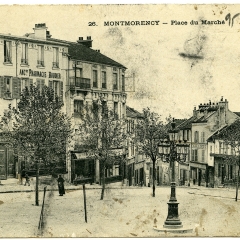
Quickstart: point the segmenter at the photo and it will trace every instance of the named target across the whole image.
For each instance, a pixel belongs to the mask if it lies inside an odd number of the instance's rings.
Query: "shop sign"
[[[206,148],[206,144],[198,144],[200,143],[196,144],[198,143],[193,143],[192,146],[192,148],[197,149],[205,149]]]
[[[47,72],[41,71],[35,71],[31,69],[20,69],[19,74],[20,76],[31,77],[31,76],[36,77],[40,77],[47,78],[45,77],[56,79],[61,79],[61,75],[60,73],[56,73],[48,72],[48,75]]]

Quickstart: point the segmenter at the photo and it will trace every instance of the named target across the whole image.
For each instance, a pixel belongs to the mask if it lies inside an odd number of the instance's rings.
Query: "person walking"
[[[63,196],[63,194],[65,194],[64,184],[64,180],[60,174],[58,180],[57,178],[58,184],[59,196]]]

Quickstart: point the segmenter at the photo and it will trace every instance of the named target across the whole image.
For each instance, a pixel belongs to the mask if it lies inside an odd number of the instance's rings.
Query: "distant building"
[[[186,140],[190,143],[189,162],[185,164],[180,164],[180,179],[188,179],[189,183],[194,184],[206,186],[208,185],[209,179],[208,180],[209,173],[208,173],[212,166],[209,166],[208,159],[208,154],[207,140],[216,130],[220,129],[225,126],[232,124],[239,116],[235,113],[229,110],[228,105],[228,101],[221,98],[220,102],[214,103],[210,102],[206,104],[200,104],[198,109],[194,108],[193,112],[193,116],[178,126],[180,130],[180,140]]]

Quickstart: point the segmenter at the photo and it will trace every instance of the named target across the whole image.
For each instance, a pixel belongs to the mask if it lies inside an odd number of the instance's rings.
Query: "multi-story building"
[[[104,107],[104,105],[113,110],[119,117],[124,118],[126,115],[126,103],[125,82],[125,73],[126,67],[115,61],[100,53],[100,50],[95,50],[91,49],[92,45],[92,40],[89,35],[85,41],[81,36],[78,41],[74,43],[73,42],[61,41],[68,44],[68,55],[69,59],[67,68],[65,69],[67,77],[65,97],[66,101],[66,112],[68,116],[72,117],[72,124],[77,136],[79,126],[81,119],[80,115],[82,111],[87,104],[97,108],[99,100]],[[90,178],[94,176],[93,181],[99,183],[100,181],[99,166],[99,160],[89,160],[86,156],[86,150],[82,148],[80,140],[75,136],[74,148],[68,148],[67,162],[68,178],[71,182],[77,178]],[[115,165],[111,168],[108,168],[105,173],[105,178],[109,178],[121,175],[121,170],[120,166]]]
[[[127,144],[128,148],[128,153],[126,161],[124,164],[124,184],[131,186],[134,185],[146,185],[146,160],[144,155],[138,152],[134,138],[133,136],[131,139],[129,139]],[[143,115],[134,109],[128,106],[127,105],[126,110],[127,130],[128,134],[134,136],[135,131],[135,127],[138,121],[142,119]]]
[[[31,84],[37,84],[41,88],[44,84],[53,87],[55,91],[59,96],[63,97],[63,94],[66,90],[65,86],[66,80],[66,75],[64,69],[66,68],[68,61],[67,50],[68,52],[68,44],[57,41],[50,41],[50,34],[47,30],[46,24],[35,24],[34,33],[24,35],[22,37],[9,34],[0,34],[0,57],[1,61],[0,66],[0,108],[1,116],[8,109],[8,105],[16,106],[18,100],[22,89]],[[3,138],[1,138],[0,151],[0,179],[5,179],[9,177],[17,177],[20,169],[20,162],[17,157],[14,157],[12,149],[7,148],[4,143],[5,142]]]
[[[180,176],[180,178],[186,178],[186,175],[188,175],[188,181],[194,184],[204,185],[209,182],[208,178],[209,174],[208,173],[209,170],[208,165],[208,152],[207,139],[217,130],[221,128],[234,122],[239,116],[235,113],[229,110],[228,106],[228,102],[225,98],[225,102],[222,97],[221,99],[217,104],[210,102],[206,104],[200,104],[198,109],[194,108],[193,112],[193,116],[179,126],[179,130],[180,128],[182,133],[182,138],[188,140],[190,144],[190,159],[188,167],[180,163],[180,174],[185,174]],[[190,140],[189,133],[191,137]]]

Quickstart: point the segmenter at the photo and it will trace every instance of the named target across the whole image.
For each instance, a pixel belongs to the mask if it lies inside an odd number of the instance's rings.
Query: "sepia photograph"
[[[121,238],[212,237],[240,237],[240,224],[238,220],[240,212],[239,186],[240,156],[240,5],[235,4],[45,4],[33,5],[0,5],[0,213],[0,238],[78,238],[117,237]]]

